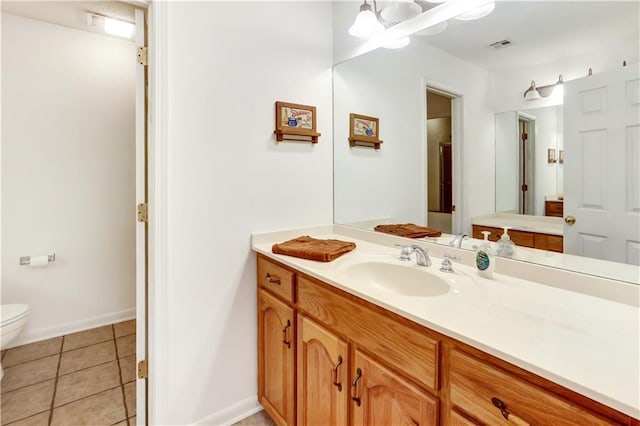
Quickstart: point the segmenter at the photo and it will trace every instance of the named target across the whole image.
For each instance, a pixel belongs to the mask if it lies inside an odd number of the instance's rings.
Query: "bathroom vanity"
[[[511,214],[503,213],[495,213],[495,214],[473,218],[473,223],[472,228],[473,238],[483,239],[482,231],[487,231],[492,232],[488,240],[495,241],[499,240],[503,232],[502,226],[507,226],[510,228],[508,232],[512,241],[518,246],[563,253],[563,223],[561,218]]]
[[[258,399],[269,414],[280,425],[401,425],[560,424],[640,424],[638,353],[638,307],[500,274],[491,280],[478,277],[467,264],[471,259],[467,252],[421,243],[431,250],[433,265],[427,268],[398,260],[399,249],[392,244],[404,240],[365,231],[334,232],[342,227],[328,227],[318,238],[337,238],[356,242],[357,249],[328,264],[271,254],[270,245],[305,232],[254,235],[253,247],[257,254],[258,297]],[[462,263],[454,263],[454,274],[438,272],[444,250],[462,256]],[[620,291],[637,303],[638,288],[629,285]],[[607,325],[617,325],[617,330],[606,330]]]

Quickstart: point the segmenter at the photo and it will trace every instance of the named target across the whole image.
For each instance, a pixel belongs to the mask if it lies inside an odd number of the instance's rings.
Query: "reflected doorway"
[[[456,210],[453,201],[453,167],[452,110],[452,104],[453,96],[431,88],[427,88],[427,210],[427,222],[430,227],[439,229],[446,233],[452,233],[452,213]]]

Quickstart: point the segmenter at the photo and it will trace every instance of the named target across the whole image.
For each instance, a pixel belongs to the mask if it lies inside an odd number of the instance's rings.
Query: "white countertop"
[[[472,218],[472,225],[482,225],[491,227],[500,228],[507,226],[514,230],[563,236],[563,218],[558,217],[540,216],[505,213],[495,213],[489,215],[481,216]]]
[[[496,273],[491,280],[480,277],[472,267],[456,263],[454,269],[462,284],[452,284],[449,293],[434,297],[405,296],[352,285],[345,278],[344,267],[372,255],[394,262],[400,250],[392,245],[399,241],[396,237],[360,230],[344,230],[339,225],[252,235],[252,248],[285,264],[441,333],[470,345],[582,394],[640,420],[640,309],[637,302],[640,295],[640,287],[614,282],[604,284],[623,287],[633,299],[628,304]],[[271,245],[300,235],[310,235],[316,238],[333,238],[356,242],[355,250],[327,264],[271,253]],[[564,279],[581,280],[581,274],[564,271],[555,271]],[[436,256],[441,255],[443,247],[422,242]],[[432,257],[434,264],[429,272],[436,272],[441,260]],[[539,267],[541,275],[549,274],[548,268]],[[407,267],[423,268],[405,263]],[[506,259],[504,265],[515,262]],[[461,252],[466,260],[470,257]]]

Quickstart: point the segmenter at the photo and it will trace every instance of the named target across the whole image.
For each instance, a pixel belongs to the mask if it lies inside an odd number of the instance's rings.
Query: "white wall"
[[[161,330],[168,350],[160,399],[167,403],[157,408],[157,424],[222,424],[256,407],[257,377],[256,340],[256,276],[255,257],[250,248],[250,234],[254,232],[332,223],[332,5],[328,2],[170,2],[166,11],[168,51],[168,174],[169,196],[168,227],[167,331]],[[320,143],[274,142],[274,103],[279,100],[317,106]]]
[[[334,75],[334,128],[336,140],[334,157],[335,181],[335,219],[338,224],[379,217],[388,217],[395,221],[424,223],[426,212],[426,119],[425,90],[426,85],[463,95],[463,132],[453,149],[462,149],[463,159],[454,171],[454,178],[462,181],[462,203],[457,205],[457,211],[462,217],[462,231],[470,233],[470,217],[494,212],[494,115],[490,105],[491,78],[488,72],[415,39],[408,47],[395,51],[380,49],[335,66]],[[350,111],[380,118],[380,135],[384,143],[379,151],[365,148],[350,148],[348,144],[348,119]]]
[[[517,213],[519,210],[519,195],[520,191],[519,184],[519,143],[518,118],[516,112],[511,111],[509,112],[499,113],[495,115],[495,148],[496,152],[495,179],[495,211]]]
[[[129,42],[6,14],[2,15],[2,303],[29,303],[31,311],[27,328],[15,343],[31,341],[134,316],[135,306],[135,253],[134,142],[135,46]],[[18,266],[19,256],[56,253],[56,261],[45,268]]]

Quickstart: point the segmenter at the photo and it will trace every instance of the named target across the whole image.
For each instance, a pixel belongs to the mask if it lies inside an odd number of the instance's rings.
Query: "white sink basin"
[[[449,284],[442,278],[432,273],[425,267],[406,266],[383,262],[370,261],[348,265],[344,271],[345,278],[352,282],[370,288],[406,296],[425,297],[430,297],[443,295],[447,293],[450,288]]]

